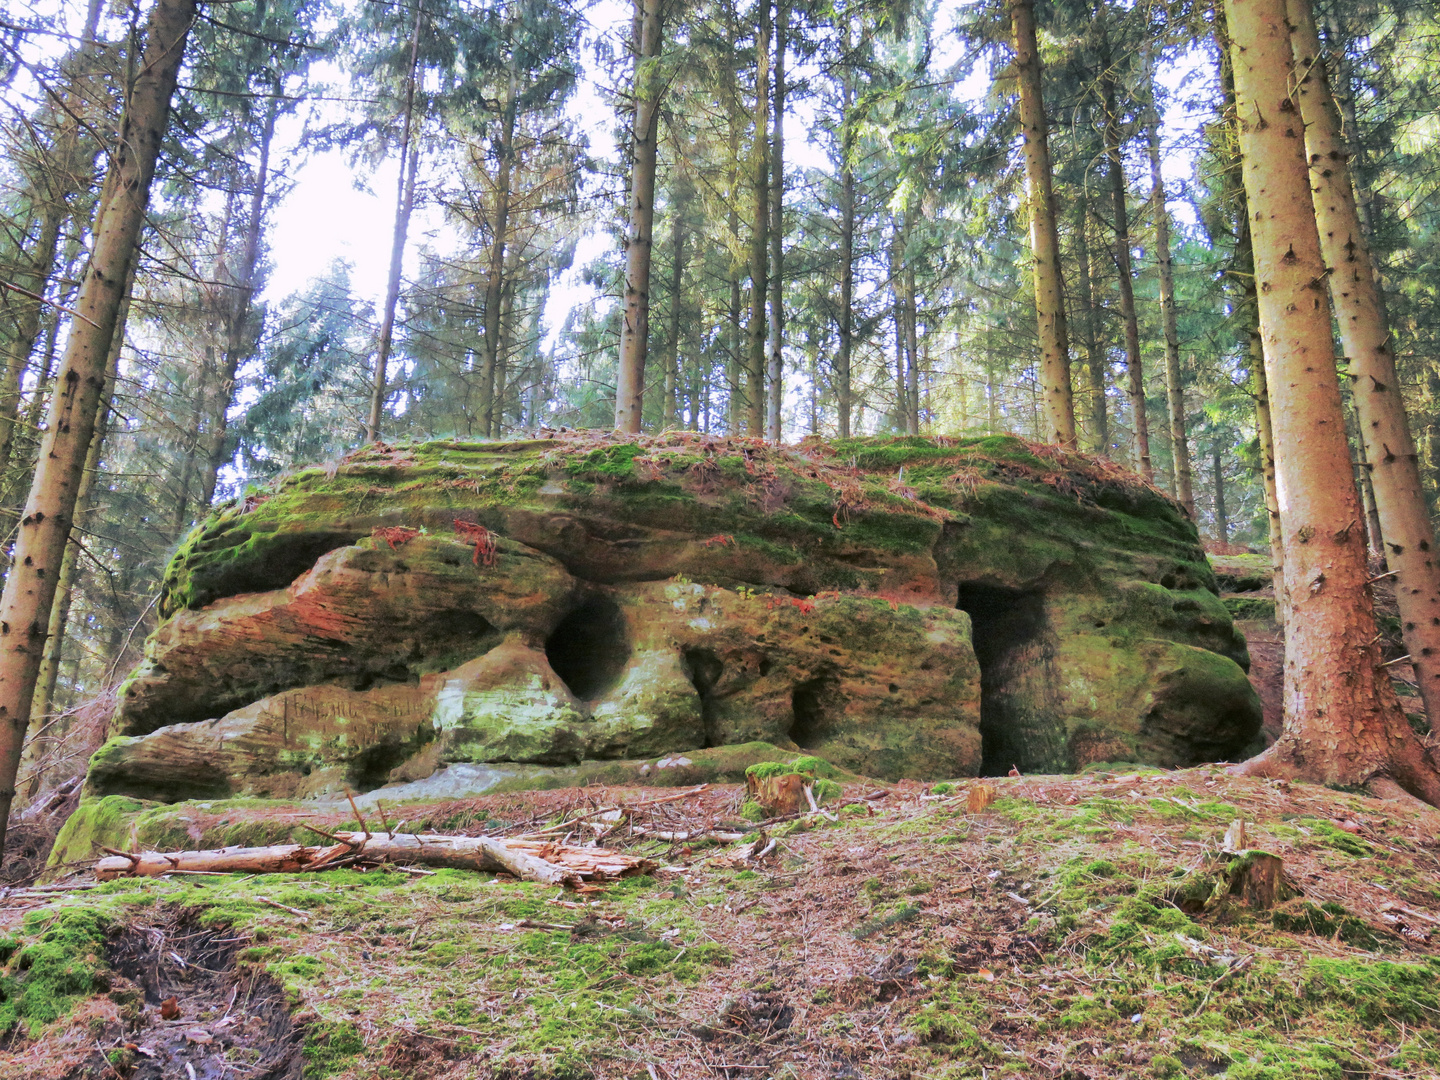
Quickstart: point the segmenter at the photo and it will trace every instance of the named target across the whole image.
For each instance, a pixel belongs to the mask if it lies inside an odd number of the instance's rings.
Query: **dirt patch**
[[[95,1048],[65,1076],[69,1080],[122,1076],[127,1080],[216,1080],[242,1076],[250,1080],[299,1080],[302,1072],[301,1032],[293,1021],[281,987],[265,973],[237,967],[238,952],[250,940],[226,929],[199,925],[195,912],[187,909],[164,910],[154,924],[128,924],[113,938],[106,953],[113,976],[109,999],[119,1007],[95,1039]]]

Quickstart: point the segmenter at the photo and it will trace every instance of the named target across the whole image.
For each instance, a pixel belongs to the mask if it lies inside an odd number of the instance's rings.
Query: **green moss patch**
[[[6,958],[0,978],[0,1038],[8,1037],[18,1028],[33,1038],[46,1026],[64,1018],[78,1002],[106,987],[105,943],[109,920],[94,910],[68,909],[53,915],[36,913],[27,917],[20,937],[0,940],[0,954]]]

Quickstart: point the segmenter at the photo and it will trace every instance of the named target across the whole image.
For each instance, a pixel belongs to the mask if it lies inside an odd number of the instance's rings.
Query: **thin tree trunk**
[[[1225,483],[1223,471],[1222,449],[1220,439],[1212,441],[1212,473],[1214,496],[1214,539],[1223,551],[1229,544],[1229,524],[1225,499]]]
[[[366,440],[373,443],[381,440],[383,411],[387,390],[387,367],[392,341],[409,220],[412,212],[416,173],[418,169],[418,143],[412,148],[412,132],[420,31],[424,0],[417,3],[410,45],[409,69],[406,83],[399,160],[400,169],[397,181],[396,212],[392,234],[392,244],[386,294],[378,339]]]
[[[1342,136],[1340,117],[1327,82],[1327,72],[1309,0],[1291,0],[1288,8],[1296,64],[1303,77],[1299,89],[1314,209],[1342,346],[1347,356],[1365,461],[1383,536],[1388,567],[1394,574],[1403,635],[1429,717],[1440,719],[1440,568],[1437,564],[1436,537],[1423,494],[1418,455],[1409,426],[1394,357],[1391,328],[1372,262],[1349,168],[1350,150]]]
[[[1048,439],[1068,448],[1077,448],[1058,232],[1055,217],[1052,168],[1048,144],[1048,126],[1042,98],[1041,62],[1036,35],[1033,0],[1008,0],[1020,93],[1020,123],[1023,131],[1038,330],[1041,356],[1040,381],[1043,390]]]
[[[839,208],[839,290],[838,347],[834,370],[838,436],[843,439],[850,437],[853,402],[852,363],[854,340],[853,310],[855,274],[854,242],[855,238],[856,186],[852,157],[854,133],[852,112],[854,99],[853,70],[851,65],[852,31],[847,8],[841,15],[842,31],[840,140],[841,146]]]
[[[198,9],[197,0],[158,0],[149,17],[144,50],[110,162],[106,188],[111,194],[100,207],[93,233],[92,255],[75,309],[84,317],[74,320],[60,370],[34,477],[16,539],[13,567],[0,598],[0,792],[0,851],[45,643],[45,638],[83,471],[105,385],[105,370],[131,261],[139,240],[159,149],[168,125],[170,104],[189,31]]]
[[[809,434],[816,436],[820,435],[819,381],[818,358],[818,349],[812,341],[808,352],[809,390]]]
[[[1342,386],[1342,403],[1345,410],[1346,432],[1353,449],[1353,480],[1357,487],[1362,506],[1366,548],[1370,559],[1377,564],[1384,559],[1384,536],[1371,476],[1372,466],[1369,462],[1360,426],[1360,421],[1352,393],[1346,391],[1354,389]]]
[[[671,277],[664,371],[665,380],[661,429],[673,428],[676,423],[676,406],[679,384],[678,356],[679,352],[681,296],[683,287],[685,233],[683,219],[684,208],[678,197],[671,209]]]
[[[919,360],[917,293],[914,267],[907,252],[903,265],[901,283],[905,309],[906,363],[903,396],[906,434],[919,435],[919,391],[918,384]],[[906,232],[907,246],[911,229],[907,226]]]
[[[636,34],[635,109],[632,143],[630,214],[625,246],[626,260],[624,311],[621,327],[615,425],[619,431],[639,433],[643,418],[643,393],[649,330],[650,285],[657,162],[657,133],[662,80],[656,63],[662,51],[661,0],[637,0]]]
[[[894,334],[895,360],[893,371],[894,398],[895,402],[891,417],[891,423],[895,431],[904,433],[907,395],[905,378],[906,368],[906,326],[905,299],[902,287],[903,237],[900,222],[894,222],[888,254],[889,260],[889,277],[892,302],[892,322]]]
[[[496,400],[496,385],[502,358],[501,334],[509,237],[509,219],[514,157],[514,136],[517,119],[518,74],[513,50],[509,63],[506,94],[501,106],[499,139],[497,149],[496,196],[484,298],[481,393],[481,425],[487,438],[498,438],[500,405]]]
[[[488,437],[497,439],[504,437],[505,405],[511,379],[511,358],[514,333],[514,304],[516,288],[514,277],[514,260],[512,259],[505,275],[505,282],[500,302],[500,320],[497,339],[497,354],[495,368],[495,387],[492,399],[491,423]]]
[[[1114,232],[1114,257],[1126,352],[1127,374],[1127,395],[1130,400],[1135,441],[1137,470],[1146,481],[1153,482],[1154,474],[1149,445],[1148,413],[1134,289],[1129,226],[1127,184],[1123,166],[1121,125],[1117,107],[1115,79],[1107,74],[1103,79],[1103,101],[1106,112],[1105,143],[1112,202]]]
[[[770,299],[766,439],[777,445],[782,439],[783,373],[783,338],[785,323],[783,286],[784,192],[784,118],[786,95],[785,60],[788,32],[789,0],[776,0],[773,111],[773,136],[771,146],[771,178],[769,235],[770,249]]]
[[[1165,366],[1169,427],[1176,497],[1193,517],[1195,509],[1194,504],[1191,460],[1188,445],[1182,369],[1179,347],[1173,264],[1171,252],[1170,227],[1162,169],[1158,113],[1153,101],[1153,71],[1150,77],[1152,99],[1148,112],[1146,129],[1152,189],[1152,208],[1155,224],[1155,255],[1158,269],[1160,302],[1165,350]]]
[[[770,106],[769,56],[771,32],[771,0],[759,0],[759,23],[755,36],[756,78],[753,116],[754,136],[751,160],[752,201],[750,256],[750,287],[749,345],[747,369],[747,432],[752,436],[763,437],[765,433],[766,409],[765,397],[768,273],[770,202],[771,184],[768,145],[768,122]]]
[[[219,472],[226,462],[228,413],[234,401],[236,377],[241,363],[253,352],[254,344],[247,330],[255,292],[268,182],[270,153],[278,109],[273,100],[266,111],[259,144],[259,155],[250,202],[240,262],[231,285],[230,302],[223,316],[226,330],[225,351],[214,392],[214,404],[208,420],[209,429],[203,445],[202,506],[207,508],[213,503]]]
[[[1090,214],[1088,202],[1083,189],[1076,202],[1075,234],[1078,281],[1081,309],[1080,330],[1086,357],[1092,449],[1095,453],[1108,456],[1110,448],[1106,391],[1108,379],[1106,358],[1098,339],[1097,313],[1090,267],[1088,228]]]
[[[1406,721],[1380,660],[1354,484],[1336,481],[1350,472],[1350,453],[1345,437],[1327,296],[1317,285],[1326,273],[1316,226],[1304,144],[1304,126],[1291,94],[1294,65],[1284,0],[1226,0],[1245,184],[1251,221],[1268,384],[1287,388],[1272,409],[1282,507],[1288,611],[1284,727],[1278,742],[1239,769],[1250,774],[1302,777],[1329,784],[1369,783],[1383,794],[1411,793],[1434,805],[1440,804],[1440,775]]]

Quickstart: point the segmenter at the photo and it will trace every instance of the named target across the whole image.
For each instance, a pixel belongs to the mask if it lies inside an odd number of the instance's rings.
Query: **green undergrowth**
[[[1293,899],[1270,911],[1250,911],[1233,892],[1231,875],[1242,861],[1218,856],[1218,841],[1228,820],[1251,815],[1226,800],[1184,793],[1137,799],[1095,795],[1061,806],[1001,798],[994,810],[1005,819],[1002,887],[1030,889],[1026,928],[1033,946],[1027,975],[1010,984],[1045,983],[1025,1008],[1035,1011],[1035,1037],[1102,1048],[1090,1063],[1105,1075],[1172,1077],[1223,1076],[1232,1080],[1334,1080],[1357,1075],[1434,1076],[1440,1068],[1440,957],[1404,953],[1404,942],[1336,903]],[[983,1003],[988,983],[973,977],[940,987],[909,1021],[942,1076],[1030,1076],[994,1031],[994,1016]],[[1399,857],[1380,864],[1376,847],[1320,818],[1303,817],[1252,824],[1252,842],[1278,836],[1314,851],[1377,864],[1364,871],[1400,886],[1418,884]],[[1178,844],[1203,838],[1212,845],[1210,857],[1187,854]],[[948,825],[938,810],[928,824],[936,834]],[[1387,1047],[1383,1070],[1374,1072],[1377,1046]]]
[[[106,987],[103,957],[108,922],[104,915],[92,909],[68,909],[51,918],[34,912],[25,919],[19,936],[0,939],[0,1039],[8,1038],[18,1027],[33,1038],[48,1025],[66,1016],[77,1002]]]
[[[1387,930],[1358,895],[1372,885],[1418,912],[1436,913],[1435,856],[1404,828],[1384,826],[1385,805],[1352,793],[1311,790],[1292,808],[1270,787],[1197,769],[1183,778],[1107,764],[1080,778],[994,779],[1001,796],[985,813],[967,814],[963,798],[921,799],[903,789],[826,827],[783,835],[772,858],[737,862],[726,847],[689,850],[654,840],[634,849],[684,871],[615,882],[597,894],[574,894],[474,873],[335,870],[326,874],[113,882],[66,896],[20,922],[0,947],[0,1017],[20,1038],[55,1029],[79,1000],[108,989],[103,943],[116,925],[160,925],[184,909],[187,921],[244,936],[237,962],[278,980],[304,1028],[305,1077],[392,1080],[458,1075],[570,1080],[648,1077],[647,1062],[687,1076],[669,1053],[754,1066],[756,1076],[810,1075],[815,1060],[853,1060],[860,1075],[1019,1080],[1043,1073],[1036,1061],[1080,1063],[1071,1076],[1251,1080],[1333,1080],[1440,1075],[1440,962],[1428,944]],[[1304,892],[1267,911],[1251,911],[1234,892],[1236,861],[1218,851],[1227,825],[1245,818],[1254,847],[1283,852]],[[764,998],[797,1010],[791,1030],[716,1031],[721,1000]],[[421,1069],[401,1050],[434,1044],[445,1051]],[[217,819],[244,816],[240,804],[211,804]],[[792,755],[781,767],[827,771]],[[1370,826],[1355,834],[1341,827],[1352,816]],[[535,814],[535,829],[559,818]]]
[[[339,870],[323,874],[207,879],[203,885],[162,880],[116,881],[27,919],[16,937],[0,940],[0,1038],[21,1024],[29,1037],[64,1019],[76,1003],[111,986],[103,952],[108,928],[128,922],[154,923],[181,909],[192,909],[203,927],[223,927],[248,939],[236,962],[277,979],[305,1023],[305,1077],[314,1080],[348,1070],[387,1080],[406,1075],[380,1065],[400,1022],[454,1043],[456,1053],[486,1053],[501,1072],[545,1078],[589,1077],[594,1058],[614,1055],[617,1032],[638,1031],[656,1020],[652,998],[697,985],[731,962],[731,952],[702,933],[683,890],[647,877],[625,879],[608,887],[602,908],[606,923],[551,903],[555,889],[449,869],[417,878],[400,872]],[[274,903],[304,914],[287,916]]]

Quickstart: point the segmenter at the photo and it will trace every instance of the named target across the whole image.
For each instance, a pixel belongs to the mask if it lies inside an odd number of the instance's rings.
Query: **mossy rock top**
[[[558,558],[575,576],[596,581],[647,580],[682,574],[714,583],[785,587],[802,594],[914,584],[928,570],[960,572],[1023,588],[1054,572],[1075,578],[1138,577],[1172,588],[1216,588],[1193,524],[1172,499],[1107,461],[1008,436],[967,438],[873,437],[773,447],[761,441],[677,432],[653,437],[567,434],[523,441],[366,446],[333,466],[305,468],[220,508],[189,533],[165,571],[160,608],[163,618],[228,596],[285,587],[329,550],[354,543],[379,528],[401,526],[454,536],[456,520],[480,525]]]

